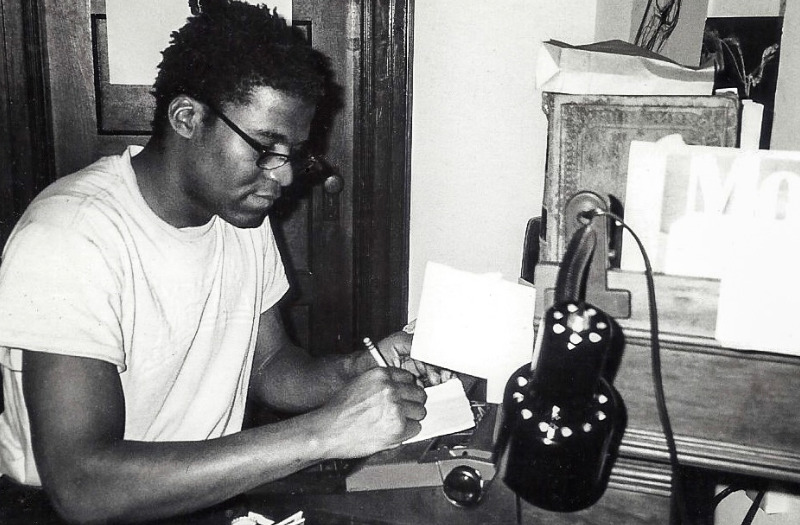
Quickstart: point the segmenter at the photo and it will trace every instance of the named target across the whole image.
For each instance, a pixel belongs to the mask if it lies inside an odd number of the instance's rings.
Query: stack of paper
[[[692,68],[680,65],[662,56],[626,42],[618,40],[607,41],[583,46],[573,46],[553,40],[544,43],[537,62],[537,88],[543,91],[576,94],[625,95],[713,95],[714,68]]]

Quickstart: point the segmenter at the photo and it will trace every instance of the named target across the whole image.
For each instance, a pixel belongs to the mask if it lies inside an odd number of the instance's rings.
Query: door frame
[[[52,156],[52,137],[47,88],[46,59],[42,37],[43,27],[42,3],[38,0],[0,0],[0,43],[3,59],[0,63],[0,171],[0,246],[4,245],[8,235],[21,214],[36,194],[55,179],[55,166]]]
[[[407,320],[409,259],[411,118],[412,96],[413,0],[363,0],[361,12],[362,32],[362,58],[360,66],[360,101],[355,113],[356,124],[354,190],[354,274],[355,334],[385,335],[400,328]]]

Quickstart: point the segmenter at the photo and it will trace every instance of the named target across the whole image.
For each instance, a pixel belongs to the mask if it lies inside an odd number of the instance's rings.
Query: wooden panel
[[[666,344],[662,348],[662,370],[666,400],[681,462],[688,465],[800,482],[800,410],[800,359],[739,352],[710,347]],[[624,453],[666,461],[667,451],[656,409],[650,366],[650,352],[647,340],[629,338],[615,383],[628,407],[629,422],[623,445]]]
[[[712,146],[735,146],[737,142],[739,105],[738,98],[729,96],[628,96],[576,95],[544,93],[543,106],[548,118],[548,150],[542,214],[542,261],[560,261],[566,247],[566,225],[563,211],[568,199],[579,190],[594,191],[604,198],[613,197],[610,211],[617,212],[615,201],[624,207],[629,146],[632,140],[654,141],[671,134],[680,133],[687,144],[698,144]],[[619,267],[619,248],[612,254],[612,266]],[[612,245],[617,249],[619,237],[612,237]]]
[[[6,239],[19,216],[36,194],[54,179],[54,162],[50,150],[49,118],[46,101],[46,75],[44,69],[44,49],[41,42],[42,20],[40,13],[40,2],[33,0],[0,0],[0,51],[2,55],[0,62],[0,246],[4,245]]]
[[[90,0],[67,2],[56,0],[44,0],[44,5],[50,93],[50,106],[52,110],[55,166],[57,177],[76,171],[96,160],[97,128],[94,92],[94,73],[90,24]]]
[[[143,85],[130,85],[112,84],[109,80],[108,42],[106,17],[104,12],[92,12],[92,36],[95,64],[95,82],[97,97],[97,109],[98,133],[104,134],[142,134],[149,135],[151,131],[151,122],[155,109],[155,98],[150,94],[151,86]],[[95,8],[100,7],[95,2]]]
[[[314,139],[325,143],[325,153],[336,174],[343,178],[344,190],[333,198],[324,194],[320,184],[304,190],[310,192],[309,219],[313,225],[311,229],[307,256],[310,282],[316,297],[324,300],[316,300],[310,313],[312,330],[308,347],[315,353],[353,351],[353,269],[352,238],[354,225],[353,206],[353,170],[354,160],[353,137],[355,122],[353,116],[355,92],[357,48],[353,45],[353,36],[360,26],[355,0],[342,3],[317,2],[312,0],[296,0],[293,4],[293,18],[299,22],[311,21],[311,28],[306,30],[311,36],[313,46],[329,58],[335,82],[338,86],[339,107],[327,104],[321,106],[315,121]]]

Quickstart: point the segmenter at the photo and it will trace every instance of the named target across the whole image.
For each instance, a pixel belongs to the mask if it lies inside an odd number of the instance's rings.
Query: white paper
[[[466,396],[462,382],[457,377],[439,385],[425,388],[427,399],[425,404],[426,416],[421,422],[422,428],[419,434],[403,443],[409,443],[466,430],[475,426],[474,417],[469,401]]]
[[[746,150],[732,148],[686,145],[673,137],[656,142],[631,142],[625,201],[625,220],[640,237],[649,255],[654,271],[682,275],[720,279],[727,263],[746,250],[752,250],[751,238],[741,232],[753,220],[800,221],[800,152],[769,150]],[[621,267],[626,270],[643,271],[642,259],[634,242],[626,235],[623,239]],[[738,221],[728,220],[734,216]]]
[[[755,150],[759,149],[761,136],[764,106],[765,105],[746,99],[741,101],[742,105],[740,140],[739,148]]]
[[[800,273],[797,268],[800,255],[800,222],[752,220],[737,225],[736,230],[741,237],[736,254],[727,261],[721,278],[715,338],[724,346],[746,350],[756,350],[800,356],[800,327],[795,314],[795,304],[800,292]]]
[[[666,58],[623,41],[613,40],[582,46],[574,46],[556,41],[544,42],[538,57],[536,74],[538,90],[574,94],[627,95],[712,95],[714,76],[713,68],[688,68]]]
[[[795,525],[800,522],[800,497],[789,493],[782,494],[769,489],[766,494],[752,521],[752,525]],[[720,524],[741,523],[751,506],[756,496],[756,491],[743,491],[739,490],[732,493],[723,499],[716,508],[715,513],[714,524]],[[782,497],[783,500],[778,508],[771,508],[770,499]],[[717,493],[723,488],[718,487]]]
[[[168,46],[172,32],[183,26],[191,13],[188,0],[105,0],[106,8],[109,66],[109,79],[112,84],[152,85],[156,77],[158,65],[161,61],[161,51]],[[292,11],[292,0],[274,0],[266,5],[277,8],[277,12],[291,23]],[[259,4],[264,2],[245,0],[249,3]]]
[[[709,0],[708,9],[708,17],[758,17],[783,16],[783,11],[780,6],[784,0]]]
[[[487,379],[487,402],[501,403],[506,382],[515,370],[531,360],[534,334],[533,323],[536,291],[532,287],[503,280],[500,274],[475,274],[430,261],[426,267],[411,356],[415,359],[456,371]]]

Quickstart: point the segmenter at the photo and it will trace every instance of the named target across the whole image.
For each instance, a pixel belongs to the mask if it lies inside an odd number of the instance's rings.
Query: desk
[[[516,496],[498,480],[493,481],[483,500],[477,507],[470,509],[458,508],[448,502],[438,487],[347,493],[335,490],[327,494],[300,493],[288,494],[268,485],[247,494],[250,510],[265,514],[274,514],[276,508],[287,514],[301,508],[308,515],[309,525],[324,524],[357,524],[366,523],[382,525],[456,524],[460,525],[487,524],[509,525],[546,523],[551,524],[592,525],[623,524],[628,525],[667,524],[669,513],[669,493],[663,485],[666,470],[653,475],[654,483],[648,488],[643,482],[637,491],[625,483],[626,469],[630,471],[631,463],[623,460],[617,466],[610,486],[600,501],[588,509],[573,513],[555,513],[541,510],[522,502],[518,509]]]

